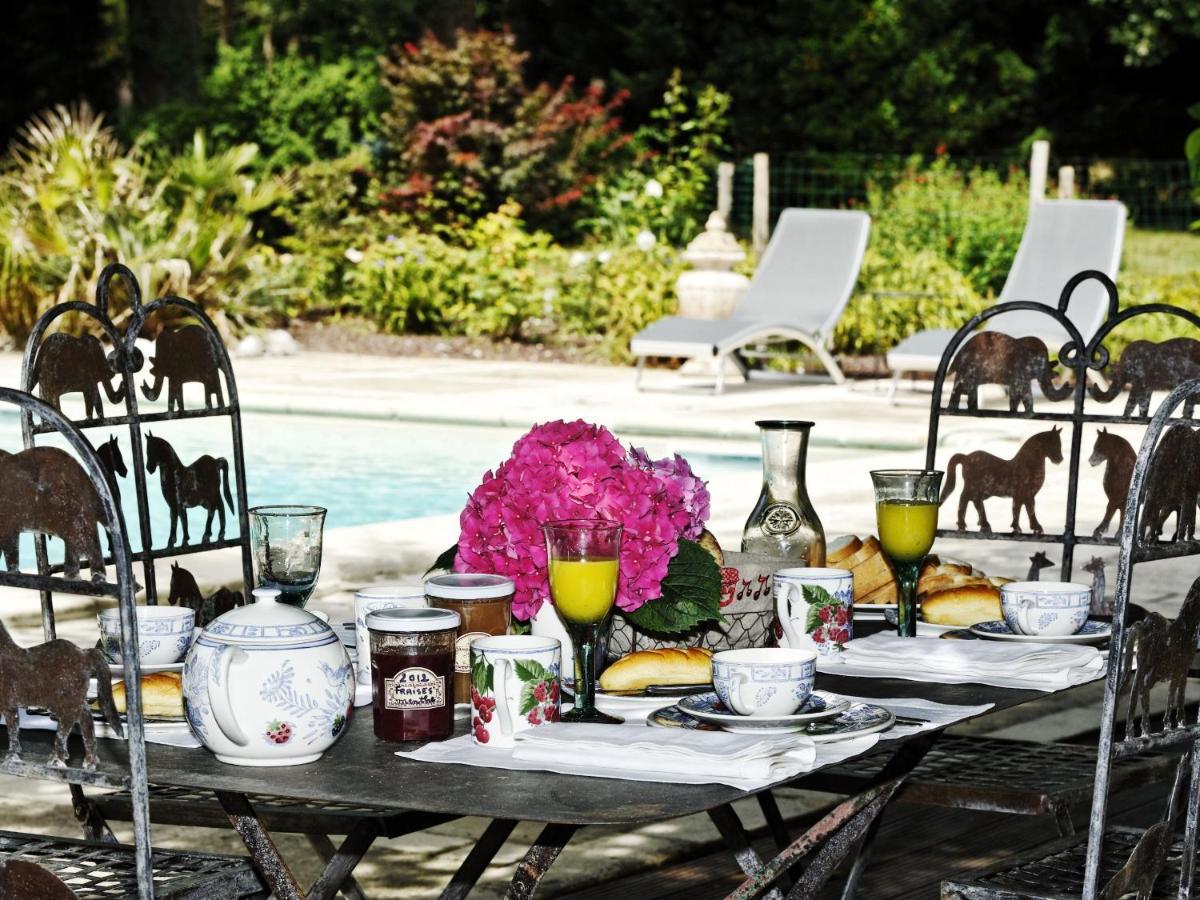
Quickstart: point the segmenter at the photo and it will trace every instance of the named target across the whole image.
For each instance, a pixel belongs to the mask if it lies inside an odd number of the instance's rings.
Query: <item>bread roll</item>
[[[700,648],[665,648],[631,653],[613,663],[602,674],[599,680],[600,689],[606,691],[634,691],[641,690],[650,685],[693,684],[708,684],[712,679],[711,651]]]
[[[163,672],[141,677],[143,715],[158,718],[179,718],[184,717],[181,673]],[[118,712],[126,714],[126,694],[124,681],[113,684],[113,696]]]
[[[861,598],[856,598],[855,604],[861,606],[881,604],[895,604],[898,600],[898,591],[896,581],[890,581]]]
[[[999,589],[984,581],[943,590],[929,594],[921,600],[921,617],[926,623],[964,627],[988,621],[995,621],[1002,618]]]
[[[847,535],[836,538],[827,545],[826,552],[826,565],[830,567],[841,567],[842,561],[857,553],[862,548],[862,542],[856,535]]]

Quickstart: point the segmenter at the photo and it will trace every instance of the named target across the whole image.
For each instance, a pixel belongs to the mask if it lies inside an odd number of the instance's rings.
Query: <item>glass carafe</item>
[[[755,423],[761,430],[763,465],[763,484],[760,496],[744,527],[741,550],[745,552],[793,560],[801,566],[821,567],[825,565],[825,535],[821,524],[808,496],[805,481],[806,451],[811,422],[783,420],[763,420]]]

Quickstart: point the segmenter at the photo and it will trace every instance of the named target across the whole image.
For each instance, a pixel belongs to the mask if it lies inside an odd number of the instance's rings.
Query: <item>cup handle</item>
[[[730,678],[732,682],[730,692],[730,703],[734,707],[733,711],[740,715],[752,715],[754,711],[753,706],[743,702],[741,694],[742,688],[748,683],[749,679],[745,673],[741,672],[732,672]]]
[[[507,737],[513,736],[513,724],[511,712],[508,705],[508,683],[512,673],[512,662],[506,658],[500,658],[495,662],[493,678],[493,689],[496,699],[496,711],[499,722],[501,734]]]
[[[1034,607],[1034,601],[1027,597],[1022,599],[1018,610],[1017,621],[1019,628],[1023,634],[1030,635],[1037,633],[1031,626],[1029,619],[1030,612]]]
[[[221,732],[232,742],[243,747],[249,745],[249,739],[237,723],[234,712],[230,689],[230,671],[233,664],[248,659],[248,654],[240,648],[234,647],[221,654],[215,670],[210,676],[208,684],[208,694],[215,721]]]
[[[791,612],[790,594],[793,589],[799,591],[799,587],[791,582],[775,579],[775,596],[776,614],[790,648],[798,649],[802,647],[802,642],[792,623]]]

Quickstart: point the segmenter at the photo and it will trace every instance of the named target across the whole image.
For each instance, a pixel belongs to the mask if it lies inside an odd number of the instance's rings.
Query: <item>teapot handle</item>
[[[215,670],[210,676],[208,684],[208,694],[214,717],[220,731],[233,743],[243,747],[249,745],[249,739],[237,723],[233,708],[230,687],[230,671],[233,663],[248,659],[248,654],[240,648],[233,647],[220,654]]]

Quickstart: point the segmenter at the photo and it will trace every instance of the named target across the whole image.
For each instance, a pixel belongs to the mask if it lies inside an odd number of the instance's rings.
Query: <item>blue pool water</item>
[[[521,432],[513,429],[448,426],[330,417],[248,414],[243,417],[248,500],[251,506],[280,503],[321,505],[328,509],[326,529],[458,512],[485,472],[503,461]],[[185,464],[204,454],[229,456],[232,443],[226,418],[164,422],[149,431],[170,441]],[[758,471],[758,457],[687,452],[688,457],[698,475],[709,480],[724,471]],[[152,529],[157,546],[164,544],[170,518],[155,474],[148,474]],[[133,495],[133,471],[118,482],[133,548],[141,546]],[[0,417],[0,448],[12,451],[20,448],[15,416]],[[191,539],[196,542],[203,533],[204,513],[198,507],[190,512]],[[129,464],[128,429],[113,429]],[[98,447],[110,434],[105,429],[88,429],[88,437]],[[662,454],[671,449],[669,441],[648,440],[652,454]],[[227,511],[227,538],[237,534],[237,519]],[[236,500],[236,486],[231,482],[231,490]]]

